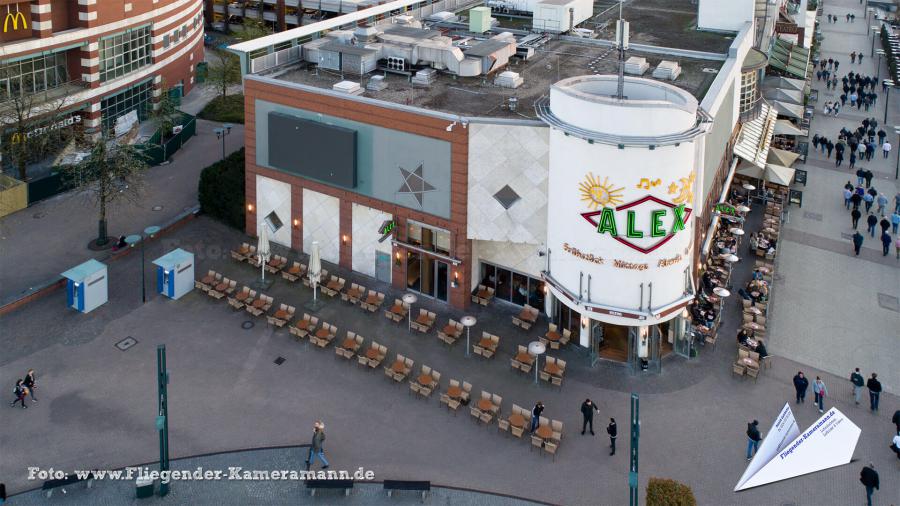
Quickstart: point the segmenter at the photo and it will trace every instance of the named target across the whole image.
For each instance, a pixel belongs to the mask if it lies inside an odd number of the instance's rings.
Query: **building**
[[[464,309],[479,285],[494,288],[496,301],[537,307],[600,357],[658,371],[661,357],[671,352],[688,355],[685,308],[695,295],[695,281],[718,219],[712,208],[723,200],[739,157],[758,159],[772,134],[775,112],[759,98],[758,80],[768,58],[754,49],[754,18],[730,34],[702,33],[683,50],[685,21],[669,11],[671,29],[653,19],[631,18],[631,44],[620,93],[616,51],[606,42],[565,35],[559,37],[495,26],[483,34],[452,23],[426,22],[416,9],[379,20],[382,13],[405,9],[405,0],[232,46],[245,69],[247,234],[269,225],[273,241],[307,253],[313,240],[320,242],[323,260]],[[614,30],[599,36],[613,38]]]
[[[29,97],[27,114],[47,118],[48,127],[83,128],[87,134],[96,134],[102,129],[115,127],[117,119],[134,111],[140,120],[146,118],[156,97],[166,91],[178,96],[185,94],[194,86],[195,65],[203,60],[203,0],[77,0],[38,0],[21,2],[3,2],[6,12],[0,42],[0,112],[14,108],[21,97]],[[4,121],[4,143],[10,142],[9,122]],[[47,130],[40,125],[31,133],[39,134]]]

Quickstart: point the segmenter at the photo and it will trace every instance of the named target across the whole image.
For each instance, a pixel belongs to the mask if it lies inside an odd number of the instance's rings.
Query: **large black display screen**
[[[269,165],[281,170],[327,183],[347,188],[355,188],[357,184],[357,162],[356,149],[357,131],[276,112],[269,112],[268,120]]]

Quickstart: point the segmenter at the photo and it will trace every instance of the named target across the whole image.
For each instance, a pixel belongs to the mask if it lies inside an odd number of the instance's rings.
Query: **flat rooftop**
[[[395,103],[466,116],[518,119],[537,119],[533,106],[536,100],[548,94],[552,84],[566,78],[589,74],[617,74],[616,50],[567,41],[551,41],[538,49],[526,62],[514,57],[506,69],[517,73],[525,80],[517,89],[503,88],[492,84],[497,73],[485,77],[458,77],[438,71],[438,77],[429,87],[413,86],[406,76],[379,71],[363,76],[349,75],[317,68],[309,64],[298,64],[273,75],[275,79],[307,85],[330,90],[333,85],[343,80],[358,81],[363,88],[373,75],[383,75],[387,88],[380,91],[365,90],[362,96]],[[682,73],[675,81],[661,80],[686,90],[701,101],[723,62],[712,60],[702,60],[629,51],[625,57],[638,56],[646,58],[650,67],[643,77],[650,78],[653,70],[662,60],[676,61],[681,67]],[[516,110],[511,112],[508,106],[510,97],[518,98]]]

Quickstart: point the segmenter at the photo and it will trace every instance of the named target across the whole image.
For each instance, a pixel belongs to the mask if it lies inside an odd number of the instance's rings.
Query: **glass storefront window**
[[[4,101],[16,96],[20,96],[55,88],[64,84],[69,80],[66,63],[67,59],[66,51],[44,55],[8,63],[0,63],[0,101]]]
[[[407,230],[407,241],[411,244],[417,245],[427,250],[446,255],[450,255],[450,232],[442,229],[431,227],[408,219]]]
[[[545,290],[543,281],[515,271],[480,261],[481,269],[480,284],[495,289],[495,298],[521,306],[528,304],[544,312]]]
[[[113,129],[117,118],[132,111],[137,111],[138,117],[141,121],[145,120],[148,116],[151,106],[150,100],[151,96],[152,82],[146,81],[111,97],[103,99],[101,103],[101,119],[104,129]]]
[[[150,26],[140,27],[118,35],[102,38],[99,43],[100,48],[100,82],[118,78],[142,67],[152,63],[152,40]]]

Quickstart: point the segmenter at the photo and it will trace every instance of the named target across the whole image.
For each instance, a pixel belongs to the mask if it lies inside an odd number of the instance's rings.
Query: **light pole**
[[[875,51],[875,53],[878,57],[878,62],[876,68],[876,78],[875,76],[876,83],[880,78],[880,65],[882,56],[886,54],[884,50],[883,49],[879,49]]]
[[[872,40],[871,44],[870,57],[874,56],[874,43],[876,36],[878,26],[874,25],[870,25],[870,27],[872,35]]]
[[[409,305],[408,316],[408,331],[412,332],[411,331],[411,327],[412,305],[418,300],[415,294],[408,293],[402,296],[402,301]]]
[[[142,303],[146,303],[145,263],[145,248],[144,244],[147,239],[152,239],[160,231],[160,227],[156,226],[149,226],[144,229],[143,234],[135,234],[127,236],[124,240],[129,247],[133,247],[139,242],[141,246],[141,261]]]
[[[465,357],[470,357],[470,328],[477,323],[477,319],[474,316],[468,315],[461,318],[461,322],[466,328],[467,340]]]
[[[225,140],[226,136],[230,134],[230,130],[232,129],[233,125],[229,123],[225,123],[221,127],[213,129],[217,136],[217,138],[222,140],[222,158],[224,159],[226,155],[226,149]]]
[[[885,104],[884,122],[886,125],[888,115],[889,105],[889,101],[890,91],[893,86],[894,88],[895,82],[892,80],[887,79],[882,82],[886,85]]]
[[[898,153],[897,162],[895,170],[895,179],[900,179],[900,149],[896,148],[893,150]],[[897,133],[898,139],[898,146],[900,146],[900,126],[894,126],[894,131],[896,135]]]
[[[158,414],[156,420],[156,427],[159,432],[160,462],[160,472],[168,471],[169,467],[168,418],[167,413],[168,402],[167,395],[167,385],[169,381],[168,372],[166,366],[166,350],[165,345],[158,345],[157,352],[158,398]],[[166,496],[169,490],[169,484],[161,479],[159,491],[159,496]]]
[[[631,393],[631,410],[630,433],[631,438],[630,457],[629,488],[629,506],[638,506],[638,479],[640,419],[639,412],[639,394]]]

